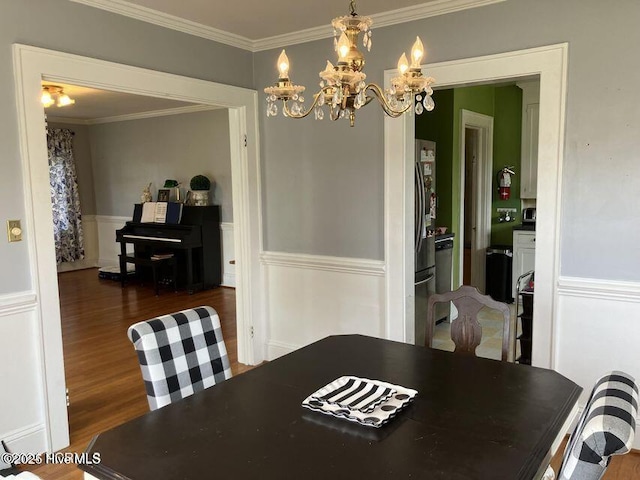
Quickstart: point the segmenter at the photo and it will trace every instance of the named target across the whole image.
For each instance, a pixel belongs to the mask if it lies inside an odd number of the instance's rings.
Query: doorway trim
[[[259,258],[262,242],[257,92],[252,90],[29,46],[14,43],[13,53],[25,206],[25,235],[28,246],[32,284],[37,297],[36,318],[40,348],[44,419],[48,451],[56,451],[69,444],[61,325],[49,185],[45,131],[45,119],[40,101],[41,83],[43,79],[133,94],[173,99],[186,102],[228,108],[229,119],[235,235],[234,240],[237,282],[236,308],[239,362],[254,364],[264,361],[265,323],[261,283],[263,276]]]
[[[534,320],[536,327],[533,332],[532,362],[534,366],[554,368],[556,362],[555,335],[557,308],[557,284],[559,272],[562,170],[563,166],[568,47],[567,43],[553,45],[492,55],[426,65],[426,71],[437,80],[439,88],[526,78],[540,76],[540,118],[538,170],[537,229],[544,234],[536,236],[536,293],[534,301]],[[413,140],[415,136],[415,118],[407,114],[399,119],[384,118],[384,181],[385,205],[384,218],[385,258],[387,273],[385,285],[385,333],[387,338],[410,343],[414,341],[413,228]],[[396,69],[384,71],[386,85],[397,73]]]
[[[490,116],[468,110],[462,109],[461,113],[460,132],[460,218],[458,235],[459,259],[459,274],[457,287],[463,284],[464,254],[464,229],[465,215],[469,213],[473,215],[475,237],[472,241],[472,247],[476,246],[476,250],[471,252],[471,283],[484,293],[485,277],[484,253],[490,245],[491,239],[492,187],[493,155],[493,132],[494,118]],[[479,132],[478,162],[474,180],[475,185],[474,200],[475,212],[469,212],[465,212],[464,206],[465,188],[465,146],[465,131],[468,127]],[[482,252],[482,258],[478,252]]]

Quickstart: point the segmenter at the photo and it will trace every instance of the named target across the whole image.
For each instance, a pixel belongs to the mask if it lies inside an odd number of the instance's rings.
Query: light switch
[[[16,242],[22,240],[22,235],[21,220],[7,220],[7,224],[8,242]]]

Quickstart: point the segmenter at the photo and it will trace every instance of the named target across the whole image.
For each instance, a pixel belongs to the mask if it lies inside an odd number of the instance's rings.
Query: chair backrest
[[[189,309],[137,323],[129,327],[128,335],[137,352],[149,404],[151,410],[157,409],[221,382],[232,376],[228,357],[222,334],[219,317],[212,307],[202,306],[193,309]]]
[[[634,378],[624,372],[613,371],[600,378],[596,384],[565,450],[558,480],[599,480],[603,476],[612,456],[628,453],[632,447],[635,431],[638,408],[638,388]]]
[[[455,291],[431,295],[428,300],[426,330],[426,347],[432,347],[434,331],[434,307],[436,303],[453,302],[458,312],[458,317],[451,323],[451,338],[456,346],[454,352],[473,355],[482,338],[482,328],[477,319],[478,312],[485,306],[499,311],[503,314],[503,326],[502,361],[507,361],[512,344],[511,335],[511,313],[508,305],[494,300],[490,296],[481,294],[475,287],[463,285]]]

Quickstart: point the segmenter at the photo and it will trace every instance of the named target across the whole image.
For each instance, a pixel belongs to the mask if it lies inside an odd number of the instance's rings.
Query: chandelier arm
[[[399,117],[410,109],[413,103],[411,103],[401,110],[397,110],[392,107],[385,98],[384,94],[378,85],[371,83],[366,86],[366,90],[371,90],[380,103],[382,107],[386,114],[393,118],[397,118]]]
[[[320,96],[325,94],[325,90],[329,90],[332,86],[325,86],[312,96],[314,99],[310,106],[302,114],[295,115],[289,110],[287,102],[290,99],[282,99],[283,105],[283,110],[287,116],[291,118],[300,119],[304,118],[311,114],[311,113],[318,103]]]

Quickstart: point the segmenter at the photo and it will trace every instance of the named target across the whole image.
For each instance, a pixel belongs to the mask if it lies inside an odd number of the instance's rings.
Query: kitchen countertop
[[[531,224],[521,224],[513,227],[513,230],[530,231],[535,231],[535,223]]]

